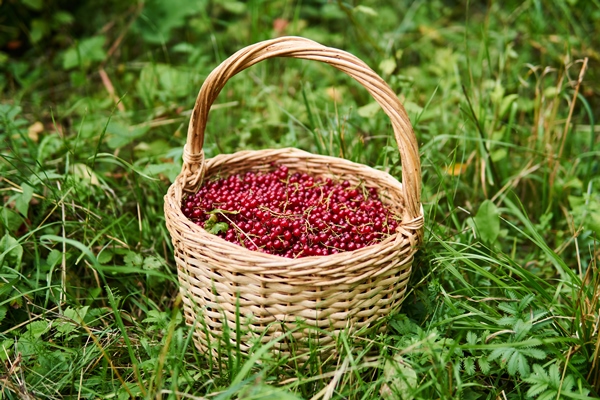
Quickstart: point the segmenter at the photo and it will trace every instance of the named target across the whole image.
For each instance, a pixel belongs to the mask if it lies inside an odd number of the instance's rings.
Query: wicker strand
[[[188,145],[186,144],[183,150],[183,162],[182,171],[180,175],[181,179],[185,182],[185,187],[191,189],[191,191],[195,191],[200,185],[204,177],[205,167],[204,163],[205,159],[203,150],[195,153],[190,151]]]

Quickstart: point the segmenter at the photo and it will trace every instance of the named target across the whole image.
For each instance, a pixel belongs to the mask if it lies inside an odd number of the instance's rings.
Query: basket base
[[[318,363],[326,364],[336,359],[340,352],[340,337],[351,338],[352,341],[359,340],[371,334],[383,333],[387,329],[382,315],[370,324],[365,322],[359,327],[348,325],[342,328],[326,327],[319,328],[299,318],[295,321],[276,321],[266,326],[257,326],[252,324],[252,318],[237,317],[238,326],[231,326],[227,323],[219,325],[219,329],[214,330],[207,326],[205,320],[206,316],[199,307],[190,304],[188,298],[184,297],[184,314],[187,324],[193,328],[193,340],[196,347],[200,352],[211,357],[215,362],[228,359],[230,355],[249,357],[259,352],[264,353],[270,353],[269,357],[284,359],[284,363],[310,362],[315,356],[319,358]],[[405,287],[395,298],[395,306],[385,311],[396,309],[404,301]],[[219,321],[229,321],[224,312]],[[362,347],[355,347],[355,351],[360,351]],[[212,323],[217,322],[210,318]]]

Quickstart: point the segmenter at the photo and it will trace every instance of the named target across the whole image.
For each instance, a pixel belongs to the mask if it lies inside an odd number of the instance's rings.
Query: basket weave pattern
[[[241,324],[266,342],[295,327],[298,319],[303,320],[305,325],[324,329],[316,338],[322,344],[329,342],[340,330],[349,328],[354,331],[371,324],[398,306],[404,298],[414,254],[421,238],[423,216],[420,202],[421,180],[417,143],[406,113],[395,94],[379,76],[360,60],[351,54],[298,37],[284,37],[247,46],[227,59],[208,76],[199,93],[190,122],[182,170],[165,197],[165,218],[172,238],[187,323],[196,325],[194,341],[203,352],[214,347],[208,343],[222,337],[226,324],[233,333],[241,316]],[[339,158],[317,155],[293,148],[238,152],[205,160],[202,149],[206,124],[209,110],[225,83],[237,73],[259,62],[272,57],[291,57],[320,61],[331,65],[351,76],[366,88],[390,118],[402,160],[402,184],[387,173]],[[267,171],[273,162],[289,166],[290,173],[304,172],[317,176],[347,179],[351,182],[377,188],[385,204],[403,219],[397,232],[380,243],[354,251],[325,256],[315,256],[293,259],[248,250],[209,233],[187,219],[181,211],[182,200],[186,194],[196,192],[204,179],[251,171]],[[244,336],[238,345],[243,352],[249,351],[249,338]],[[301,340],[307,332],[298,329],[291,336]],[[279,349],[285,352],[289,346],[282,342]]]

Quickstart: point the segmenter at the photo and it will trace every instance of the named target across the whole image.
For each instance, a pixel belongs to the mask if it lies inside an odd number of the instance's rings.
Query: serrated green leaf
[[[573,355],[570,362],[574,365],[580,365],[588,361],[587,360],[587,359],[583,354],[577,353],[574,355]]]
[[[125,255],[124,260],[124,262],[126,266],[133,267],[138,267],[142,266],[143,262],[143,257],[139,254],[132,251],[130,251]]]
[[[55,266],[62,261],[62,254],[63,253],[58,250],[54,249],[52,249],[48,255],[46,260],[48,264],[51,268]]]
[[[144,269],[153,270],[157,270],[161,268],[163,264],[161,260],[158,258],[154,256],[149,256],[145,258],[144,259],[142,267]]]
[[[229,229],[229,225],[224,222],[216,222],[218,221],[216,213],[224,213],[224,211],[227,211],[227,213],[237,213],[237,211],[233,211],[222,210],[216,209],[218,210],[213,210],[207,213],[212,215],[209,218],[205,223],[204,228],[206,230],[210,233],[215,234],[215,235],[221,232],[225,232]]]
[[[417,386],[417,374],[410,364],[399,355],[395,355],[392,359],[387,360],[384,365],[384,377],[385,381],[381,388],[380,393],[382,399],[389,400],[401,400],[413,398],[412,393]]]
[[[569,374],[568,375],[567,374],[562,382],[562,391],[566,394],[572,393],[573,392],[573,388],[575,385],[575,381],[573,377],[573,375]]]
[[[528,334],[533,326],[531,321],[523,321],[522,319],[518,319],[513,326],[513,331],[514,329],[515,333],[516,340],[521,340],[524,336]]]
[[[513,316],[506,316],[497,320],[497,322],[499,325],[506,326],[511,326],[518,320],[517,317]]]
[[[80,324],[82,323],[88,311],[89,307],[90,306],[83,306],[83,307],[76,309],[69,307],[64,311],[64,315],[65,317],[74,321]]]
[[[225,233],[229,229],[229,225],[227,223],[223,222],[219,222],[215,224],[207,231],[212,234]]]
[[[67,319],[59,320],[55,325],[56,330],[59,334],[66,335],[74,331],[83,321],[88,311],[89,306],[85,306],[78,309],[76,309],[69,307],[65,310],[63,314]]]
[[[561,375],[558,366],[555,362],[549,368],[548,372],[549,382],[556,388],[560,387]]]
[[[548,388],[548,384],[544,383],[536,383],[530,387],[526,394],[528,398],[529,397],[536,397],[543,392]]]
[[[65,335],[69,334],[70,333],[75,330],[76,326],[72,323],[67,321],[59,321],[54,324],[56,330],[58,334]]]
[[[23,297],[15,297],[17,298],[13,298],[11,302],[10,300],[9,306],[13,308],[21,308],[23,305]]]
[[[8,310],[6,306],[2,305],[1,307],[0,305],[0,324],[5,317]]]
[[[161,312],[157,310],[151,310],[147,313],[147,317],[141,322],[145,323],[149,323],[158,324],[161,326],[167,325],[166,324],[168,320],[168,316],[166,312]]]
[[[506,290],[506,294],[509,299],[513,300],[517,300],[523,297],[522,296],[522,295],[517,294],[515,291],[511,290]]]
[[[210,231],[218,221],[218,219],[215,214],[212,214],[205,222],[204,224],[204,228],[205,230]]]
[[[493,350],[488,357],[488,361],[493,361],[499,358],[501,362],[506,362],[508,359],[512,354],[514,350],[514,349],[510,348],[506,348],[502,347],[504,348],[498,348]]]
[[[510,375],[513,376],[516,374],[518,368],[518,364],[519,356],[524,357],[517,352],[513,352],[513,353],[506,364],[507,370]]]
[[[527,294],[529,295],[524,296],[519,303],[518,309],[522,311],[526,309],[531,303],[535,298],[535,295],[531,294]]]
[[[553,390],[549,390],[539,395],[537,400],[555,400],[557,397],[557,391]]]
[[[414,322],[404,315],[400,314],[390,321],[390,324],[392,328],[402,335],[419,335],[422,331],[420,327]]]
[[[534,322],[549,314],[549,312],[545,310],[534,310],[533,312],[533,316],[531,319],[532,322]],[[551,319],[550,321],[549,319],[550,323],[552,323]]]
[[[516,305],[512,303],[507,303],[503,302],[498,304],[498,308],[503,311],[504,311],[509,314],[514,315],[518,315],[519,311]]]
[[[466,340],[468,344],[474,345],[477,343],[478,339],[478,338],[477,334],[471,331],[469,331],[466,336]]]
[[[523,379],[524,378],[530,375],[530,368],[527,359],[521,352],[517,350],[512,355],[509,360],[507,364],[507,370],[512,377],[516,374],[517,370]]]
[[[494,203],[489,200],[485,200],[480,206],[478,211],[474,219],[480,239],[487,244],[491,244],[495,243],[498,237],[500,229],[500,214],[498,209]]]
[[[547,353],[544,351],[540,349],[536,348],[526,348],[520,350],[523,354],[531,358],[535,358],[536,359],[541,360],[547,357]]]
[[[485,357],[481,357],[479,358],[478,359],[478,364],[481,371],[484,375],[488,375],[490,373],[491,369],[490,364],[486,358]]]
[[[35,339],[39,339],[43,334],[49,330],[50,326],[48,321],[42,320],[40,321],[35,321],[28,324],[26,329],[27,329],[28,334],[35,338]]]
[[[454,355],[455,355],[461,358],[464,357],[464,353],[462,349],[458,346],[457,346],[453,348]],[[449,348],[452,348],[454,343],[454,341],[450,342],[447,338],[446,343]]]
[[[526,381],[531,383],[540,382],[540,379],[544,379],[547,378],[547,374],[543,367],[536,363],[537,364],[533,364],[532,369],[533,367],[533,373],[528,378],[524,379]]]
[[[463,360],[463,365],[465,372],[469,375],[473,375],[475,372],[475,363],[473,358],[472,357],[468,357]]]

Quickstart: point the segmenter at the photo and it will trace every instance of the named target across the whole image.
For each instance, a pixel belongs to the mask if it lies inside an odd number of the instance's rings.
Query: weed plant
[[[292,1],[135,1],[76,2],[16,0],[0,3],[0,292],[0,398],[347,399],[586,399],[600,396],[600,285],[598,237],[600,230],[599,130],[595,123],[600,110],[599,0],[451,1],[438,0]],[[226,340],[218,344],[219,360],[197,351],[183,317],[170,238],[164,223],[162,196],[179,171],[189,114],[202,81],[219,62],[245,45],[284,34],[304,36],[352,52],[373,67],[399,95],[411,118],[420,144],[424,184],[425,240],[416,259],[409,292],[400,310],[380,322],[384,331],[361,340],[344,334],[335,342],[339,355],[323,365],[315,360],[322,349],[313,345],[308,361],[281,358],[269,350],[277,343],[254,344],[250,356],[243,356]],[[207,157],[236,150],[293,146],[386,169],[399,179],[401,168],[389,121],[360,86],[327,65],[277,58],[257,65],[231,80],[211,111],[205,147]]]

